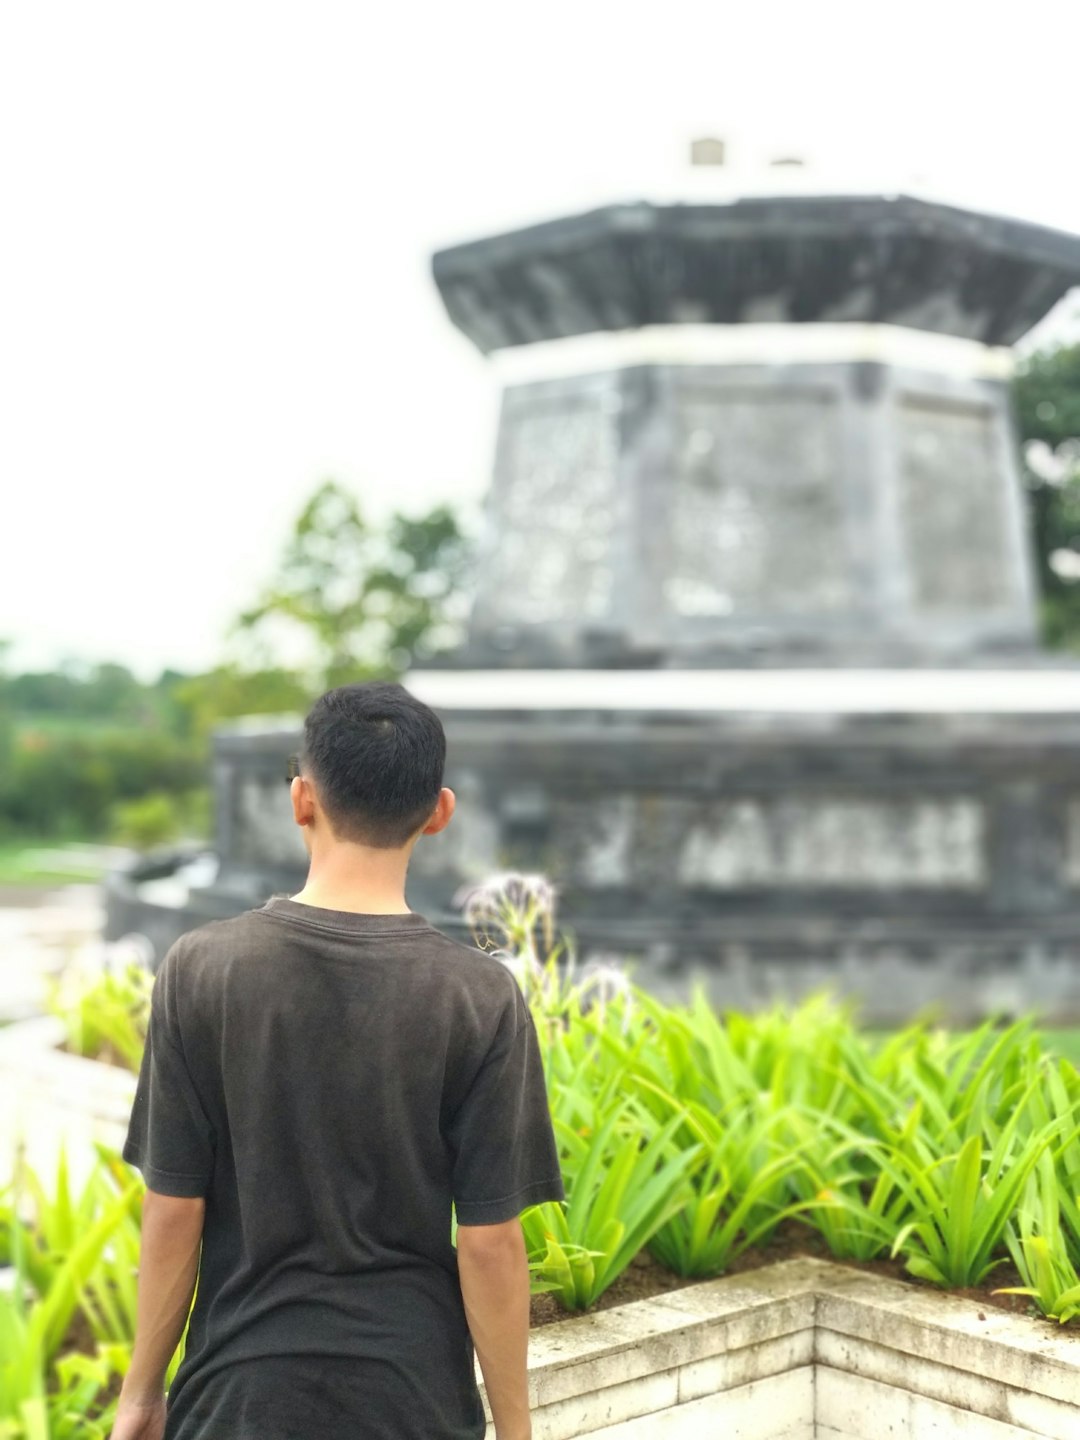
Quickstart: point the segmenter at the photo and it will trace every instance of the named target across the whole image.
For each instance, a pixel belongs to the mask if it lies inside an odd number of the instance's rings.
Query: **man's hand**
[[[138,1402],[121,1397],[116,1416],[109,1440],[163,1440],[166,1418],[166,1406],[164,1394],[155,1400]]]
[[[120,1391],[117,1415],[109,1440],[163,1440],[166,1416],[165,1376],[187,1319],[196,1282],[205,1209],[205,1199],[168,1196],[148,1189],[143,1200],[141,1249],[138,1282],[136,1333],[131,1362]]]

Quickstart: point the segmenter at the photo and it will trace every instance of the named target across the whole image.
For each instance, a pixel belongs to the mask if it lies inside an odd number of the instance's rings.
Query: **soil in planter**
[[[940,1288],[907,1273],[902,1258],[867,1261],[838,1260],[831,1253],[822,1235],[789,1218],[780,1223],[767,1246],[752,1247],[733,1259],[725,1275],[743,1273],[801,1255],[831,1261],[879,1275],[912,1286],[941,1292]],[[627,1269],[585,1313],[593,1313],[682,1288],[698,1282],[672,1274],[643,1249]],[[1043,1317],[1028,1296],[990,1294],[995,1287],[1024,1284],[1010,1259],[995,1267],[982,1286],[950,1289],[944,1293],[973,1300],[980,1305],[1036,1317],[1055,1330],[1080,1331],[1080,1322],[1074,1320],[1063,1327]],[[533,1328],[569,1318],[574,1312],[567,1312],[550,1293],[531,1297],[531,1324]]]
[[[97,1354],[98,1344],[88,1320],[83,1311],[76,1311],[73,1317],[61,1349],[62,1354],[77,1352],[90,1356]],[[99,1392],[93,1403],[93,1416],[96,1417],[103,1413],[114,1400],[118,1398],[123,1381],[122,1375],[114,1375],[107,1386]]]

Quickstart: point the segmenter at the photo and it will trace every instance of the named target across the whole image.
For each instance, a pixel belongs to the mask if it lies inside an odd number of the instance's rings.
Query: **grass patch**
[[[101,880],[107,868],[107,860],[90,844],[19,841],[15,842],[0,842],[0,886],[14,887],[44,887],[69,883],[92,883]]]

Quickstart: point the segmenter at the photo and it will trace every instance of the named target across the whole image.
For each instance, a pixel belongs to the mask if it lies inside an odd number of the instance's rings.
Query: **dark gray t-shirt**
[[[172,946],[155,979],[150,1030],[123,1155],[159,1193],[207,1198],[200,1276],[184,1359],[169,1394],[167,1440],[407,1440],[480,1440],[484,1424],[451,1236],[451,1201],[461,1224],[498,1223],[541,1201],[564,1198],[534,1022],[514,977],[497,959],[449,940],[418,914],[372,915],[321,909],[276,896],[261,908],[191,931]]]

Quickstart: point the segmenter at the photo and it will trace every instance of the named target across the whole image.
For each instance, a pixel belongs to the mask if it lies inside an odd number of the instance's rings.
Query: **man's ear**
[[[423,835],[435,834],[445,829],[453,814],[456,806],[456,796],[451,789],[444,787],[440,792],[434,811],[421,832]]]
[[[295,822],[302,827],[309,825],[314,817],[314,806],[309,783],[301,776],[295,776],[291,782],[290,787],[290,796],[292,804]]]

